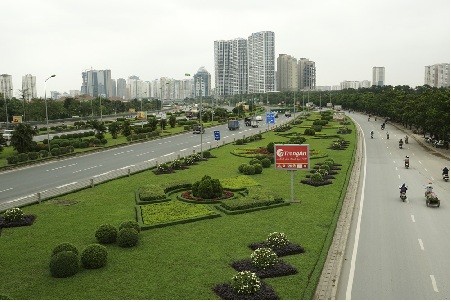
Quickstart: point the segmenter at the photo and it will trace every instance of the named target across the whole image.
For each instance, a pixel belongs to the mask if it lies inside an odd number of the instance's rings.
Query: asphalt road
[[[178,135],[163,138],[106,150],[101,152],[91,153],[81,156],[67,158],[63,160],[52,161],[0,173],[0,205],[39,192],[70,184],[82,180],[89,179],[98,175],[133,165],[137,165],[147,161],[158,160],[159,163],[176,159],[178,154],[183,157],[192,154],[193,150],[200,151],[201,147],[201,134],[183,133]],[[258,128],[245,127],[242,120],[240,130],[229,131],[226,124],[206,129],[202,137],[202,151],[223,143],[223,141],[229,142],[262,131],[268,127],[262,122]],[[214,141],[214,130],[219,130],[221,135],[221,141]],[[277,125],[290,120],[282,116],[275,120]]]
[[[337,290],[337,299],[365,300],[370,299],[422,299],[426,300],[439,299],[450,299],[450,187],[448,182],[444,182],[441,177],[442,168],[449,165],[449,161],[433,155],[412,140],[400,150],[397,143],[404,134],[389,124],[383,132],[380,128],[381,121],[367,121],[367,117],[359,114],[349,114],[361,126],[365,138],[363,162],[358,195],[343,266]],[[425,206],[424,187],[429,181],[433,182],[434,189],[441,202],[440,208],[430,208]],[[404,204],[400,199],[398,187],[403,183],[408,186],[407,200]],[[410,168],[405,170],[403,159],[407,154],[410,158]],[[374,139],[369,138],[371,130],[375,132]],[[386,137],[387,130],[391,136],[387,141]]]

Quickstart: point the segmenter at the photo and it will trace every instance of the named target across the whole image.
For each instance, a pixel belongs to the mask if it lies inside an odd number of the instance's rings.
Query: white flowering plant
[[[279,260],[277,254],[270,248],[257,248],[251,255],[252,264],[257,267],[261,269],[268,269],[272,267],[276,264],[277,264]]]
[[[232,288],[239,294],[253,294],[259,291],[261,287],[261,282],[257,275],[255,273],[248,271],[243,271],[238,273],[232,278],[231,283]]]
[[[23,211],[19,208],[13,208],[5,211],[4,215],[3,215],[6,222],[14,222],[19,221],[23,219],[24,215]]]
[[[289,243],[289,241],[285,233],[277,232],[271,232],[266,240],[267,243],[270,248],[281,248],[287,246]]]

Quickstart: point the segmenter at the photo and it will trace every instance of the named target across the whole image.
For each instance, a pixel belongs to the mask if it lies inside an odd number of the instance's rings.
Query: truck
[[[231,120],[229,120],[228,123],[228,129],[232,131],[233,130],[238,130],[240,126],[239,123],[239,121],[235,119]]]
[[[253,118],[249,117],[246,117],[245,120],[245,126],[250,126],[254,128],[258,127],[258,120],[256,118],[252,117]]]
[[[198,124],[194,125],[193,126],[193,134],[198,134],[205,133],[205,130],[202,125]]]

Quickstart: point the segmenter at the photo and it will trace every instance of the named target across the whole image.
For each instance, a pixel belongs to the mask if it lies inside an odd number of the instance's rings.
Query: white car
[[[7,142],[7,144],[8,146],[10,141],[14,130],[3,130],[3,132],[1,134],[5,139]]]
[[[263,121],[263,120],[262,116],[256,116],[255,119],[257,121]]]

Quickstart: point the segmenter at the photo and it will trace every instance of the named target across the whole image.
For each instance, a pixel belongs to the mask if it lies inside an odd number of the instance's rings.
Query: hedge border
[[[226,209],[219,204],[220,205],[215,205],[215,208],[228,215],[234,215],[239,214],[248,213],[256,211],[265,210],[279,207],[284,206],[288,206],[291,204],[289,203],[284,201],[284,202],[267,206],[255,207],[254,207],[247,209],[231,211]]]

